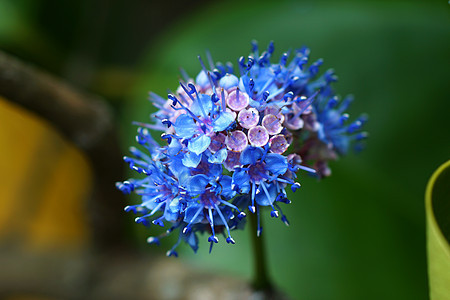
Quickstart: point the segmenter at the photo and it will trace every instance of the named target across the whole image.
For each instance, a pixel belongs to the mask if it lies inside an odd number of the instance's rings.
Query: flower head
[[[321,59],[307,67],[309,51],[306,47],[295,51],[289,61],[290,52],[283,53],[277,64],[270,61],[275,48],[271,42],[266,51],[260,53],[257,44],[253,42],[253,53],[246,58],[242,57],[238,60],[238,70],[236,74],[231,65],[214,64],[211,59],[209,70],[200,58],[202,70],[194,80],[186,75],[175,94],[168,94],[167,99],[151,93],[150,98],[160,110],[154,114],[154,124],[144,124],[138,130],[137,141],[145,150],[131,149],[132,157],[125,157],[131,168],[145,176],[141,179],[132,179],[116,184],[125,193],[134,192],[141,196],[142,204],[126,207],[126,211],[132,211],[140,215],[135,221],[144,225],[171,226],[162,236],[170,234],[177,229],[179,237],[173,248],[168,251],[168,255],[176,255],[175,249],[181,241],[186,241],[195,252],[198,247],[198,234],[206,233],[211,246],[219,241],[218,234],[222,233],[228,243],[235,244],[230,231],[244,226],[245,209],[260,216],[261,207],[269,207],[271,216],[289,224],[279,204],[289,202],[286,188],[296,191],[300,186],[296,179],[299,170],[322,177],[330,174],[327,162],[341,154],[345,154],[352,143],[363,139],[367,136],[361,129],[366,119],[362,117],[351,123],[347,123],[348,116],[345,112],[350,102],[347,98],[340,103],[330,86],[337,78],[331,70],[317,77]],[[161,130],[166,146],[159,146],[151,137],[147,128]],[[161,236],[148,238],[149,243],[158,243]],[[262,233],[259,225],[257,234]]]

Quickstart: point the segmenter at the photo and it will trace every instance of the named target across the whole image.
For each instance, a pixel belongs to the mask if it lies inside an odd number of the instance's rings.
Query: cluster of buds
[[[318,68],[322,63],[321,59],[308,66],[309,49],[303,48],[295,51],[293,57],[288,63],[290,53],[284,53],[277,64],[270,62],[274,48],[271,42],[264,53],[259,53],[257,44],[253,43],[252,54],[246,58],[242,57],[238,60],[238,69],[236,73],[231,64],[214,63],[208,55],[209,70],[199,57],[202,69],[194,80],[185,73],[178,89],[164,98],[150,92],[150,99],[159,111],[153,115],[153,124],[139,124],[137,140],[142,149],[131,148],[132,157],[124,158],[132,169],[142,174],[142,178],[117,183],[117,187],[125,193],[134,192],[141,196],[142,203],[124,208],[139,214],[135,222],[147,225],[171,226],[161,236],[147,238],[149,243],[159,243],[160,238],[176,231],[179,236],[178,241],[166,254],[177,256],[176,248],[182,240],[187,242],[195,252],[198,248],[198,233],[209,233],[210,248],[219,241],[218,234],[223,234],[227,243],[235,244],[230,231],[244,226],[246,213],[258,214],[258,236],[262,229],[259,223],[261,207],[269,207],[271,216],[289,224],[279,204],[289,203],[286,188],[295,192],[300,186],[297,180],[297,174],[300,170],[320,178],[331,175],[328,162],[347,152],[351,145],[359,148],[367,135],[361,129],[367,118],[361,117],[351,123],[345,112],[352,98],[341,100],[335,95],[331,85],[337,78],[331,70],[318,77]],[[161,130],[165,145],[161,146],[152,137],[148,129]]]

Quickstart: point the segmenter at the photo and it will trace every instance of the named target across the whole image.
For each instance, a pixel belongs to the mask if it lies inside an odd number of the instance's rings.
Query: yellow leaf
[[[427,186],[425,198],[427,226],[427,238],[428,266],[430,293],[430,300],[443,300],[450,299],[450,248],[449,241],[445,238],[450,236],[450,159],[436,170],[429,181]]]

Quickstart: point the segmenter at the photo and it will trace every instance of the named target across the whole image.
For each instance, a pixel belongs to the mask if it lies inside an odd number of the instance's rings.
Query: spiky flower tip
[[[117,183],[117,187],[125,193],[133,192],[141,196],[142,203],[124,208],[139,215],[135,221],[144,225],[168,226],[168,230],[160,236],[148,238],[148,242],[159,244],[159,238],[178,231],[178,241],[166,254],[177,256],[176,248],[182,240],[189,244],[195,252],[198,248],[198,233],[207,233],[211,246],[219,241],[218,234],[223,234],[227,243],[236,243],[231,236],[231,230],[243,227],[247,210],[260,216],[261,207],[269,206],[271,216],[289,224],[278,203],[289,203],[286,188],[290,187],[294,192],[301,186],[297,181],[297,172],[301,170],[319,177],[327,176],[331,174],[327,162],[347,152],[350,146],[361,147],[361,141],[368,135],[360,130],[367,119],[363,116],[352,122],[348,122],[349,116],[345,112],[352,99],[347,98],[340,102],[330,85],[337,79],[331,70],[318,77],[321,60],[308,65],[309,49],[303,48],[295,51],[289,61],[289,52],[282,54],[277,64],[270,61],[274,48],[271,42],[266,51],[259,53],[257,43],[253,42],[252,54],[246,58],[242,57],[238,60],[238,71],[234,70],[231,64],[214,63],[208,53],[209,69],[199,57],[202,70],[193,80],[183,71],[183,79],[175,93],[169,94],[166,99],[150,92],[150,99],[159,110],[153,117],[154,124],[139,123],[137,142],[142,146],[142,150],[131,148],[132,157],[124,158],[133,170],[144,175],[141,179],[132,179]],[[148,128],[164,131],[161,136],[167,145],[161,147],[150,135]],[[257,235],[263,229],[258,225]]]

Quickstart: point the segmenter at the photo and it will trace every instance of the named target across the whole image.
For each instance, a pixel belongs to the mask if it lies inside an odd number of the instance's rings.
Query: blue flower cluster
[[[259,220],[261,207],[269,207],[271,216],[280,219],[288,225],[288,221],[278,203],[288,203],[286,188],[296,191],[301,186],[297,181],[297,173],[300,169],[321,178],[331,174],[327,162],[347,152],[351,145],[361,148],[361,141],[368,135],[360,130],[367,119],[363,116],[352,122],[348,122],[349,116],[345,112],[352,99],[348,98],[340,101],[330,86],[337,78],[331,70],[318,77],[321,60],[308,64],[309,51],[306,47],[295,51],[289,61],[290,52],[284,53],[276,64],[270,61],[274,50],[272,42],[262,54],[254,41],[252,55],[238,59],[238,72],[234,70],[231,64],[214,63],[209,56],[209,70],[199,57],[202,69],[194,80],[184,73],[184,78],[176,92],[164,98],[151,92],[150,99],[159,110],[153,117],[155,124],[141,124],[136,138],[142,149],[131,148],[132,157],[123,158],[133,170],[144,175],[141,179],[131,179],[116,184],[123,193],[133,192],[141,196],[142,203],[124,208],[139,215],[135,222],[147,225],[171,226],[163,235],[148,238],[149,243],[159,243],[160,238],[173,232],[178,231],[178,242],[167,252],[168,256],[177,255],[176,248],[182,240],[189,244],[195,252],[198,248],[198,234],[207,233],[211,246],[219,241],[217,234],[223,234],[227,243],[235,243],[230,231],[245,226],[245,210],[258,216],[258,236],[261,232]],[[147,129],[160,129],[166,144],[161,147],[152,137]]]

